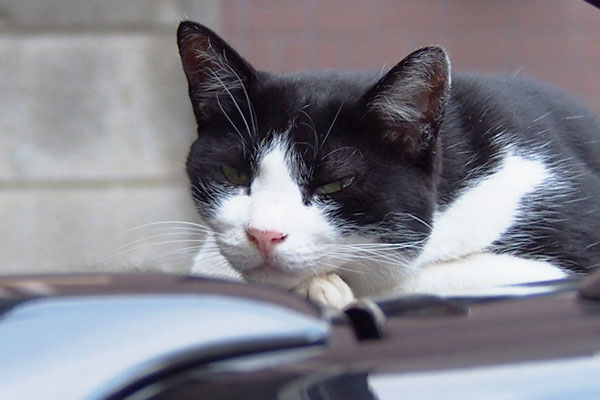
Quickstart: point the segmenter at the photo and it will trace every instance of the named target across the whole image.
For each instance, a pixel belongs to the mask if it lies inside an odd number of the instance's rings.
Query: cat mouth
[[[246,272],[249,274],[280,274],[293,276],[294,274],[290,271],[285,268],[280,264],[276,262],[271,259],[266,259],[256,266]]]
[[[294,287],[300,282],[306,278],[303,274],[298,274],[283,267],[279,264],[269,260],[267,260],[253,268],[242,272],[242,274],[246,280],[254,282],[274,284],[281,287],[288,288]]]

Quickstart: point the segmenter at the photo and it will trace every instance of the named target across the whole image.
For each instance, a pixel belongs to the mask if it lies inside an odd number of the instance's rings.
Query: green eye
[[[319,187],[315,189],[315,194],[329,194],[333,193],[338,192],[350,186],[354,182],[355,178],[354,176],[350,176],[339,180],[328,183]]]
[[[228,181],[235,185],[247,185],[249,182],[249,175],[242,171],[236,168],[232,167],[228,165],[223,165],[221,168],[221,172]]]

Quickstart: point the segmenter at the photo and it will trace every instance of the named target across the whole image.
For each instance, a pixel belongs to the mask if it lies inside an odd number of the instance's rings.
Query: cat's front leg
[[[319,304],[342,308],[354,301],[355,299],[352,289],[348,285],[338,274],[332,273],[323,275],[315,276],[308,279],[303,282],[293,290],[299,295]]]

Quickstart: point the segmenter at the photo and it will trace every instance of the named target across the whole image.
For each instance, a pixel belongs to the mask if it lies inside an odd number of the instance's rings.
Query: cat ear
[[[189,86],[189,92],[197,119],[201,119],[204,114],[204,108],[208,105],[218,106],[230,102],[236,102],[238,97],[242,99],[255,77],[256,72],[251,65],[247,62],[220,37],[207,27],[190,21],[183,21],[179,26],[177,33],[177,39],[183,67]]]
[[[383,144],[400,150],[409,160],[416,161],[433,148],[449,96],[450,88],[450,63],[445,51],[439,47],[426,47],[412,53],[394,67],[369,90],[365,96],[368,115],[374,118]]]

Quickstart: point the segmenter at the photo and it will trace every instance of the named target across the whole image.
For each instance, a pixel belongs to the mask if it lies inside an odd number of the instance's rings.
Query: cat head
[[[349,280],[362,280],[365,272],[383,279],[399,274],[417,252],[429,233],[434,204],[439,156],[437,139],[450,89],[449,61],[443,49],[436,47],[426,47],[411,54],[382,76],[355,73],[319,72],[280,76],[255,69],[222,39],[208,28],[192,22],[182,22],[178,31],[178,42],[183,66],[189,85],[189,93],[198,126],[198,136],[191,148],[187,162],[187,171],[198,210],[215,235],[220,252],[249,280],[269,282],[291,288],[309,276],[335,271]]]

